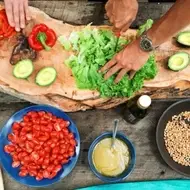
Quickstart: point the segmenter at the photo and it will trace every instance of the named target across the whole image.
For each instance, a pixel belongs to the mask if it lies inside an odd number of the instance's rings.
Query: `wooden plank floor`
[[[166,108],[173,103],[173,101],[166,101],[154,101],[153,104],[152,110],[146,118],[136,125],[130,125],[123,120],[117,109],[103,110],[93,110],[85,112],[80,112],[69,114],[76,124],[80,132],[81,140],[81,151],[78,163],[72,173],[60,182],[52,186],[45,188],[51,190],[68,190],[91,185],[99,184],[103,183],[95,177],[90,170],[88,164],[87,155],[90,144],[95,138],[103,132],[112,130],[113,120],[116,118],[120,120],[119,130],[125,133],[132,141],[136,147],[137,157],[136,165],[135,169],[126,181],[161,179],[182,178],[184,177],[169,168],[164,162],[160,156],[159,152],[158,152],[155,140],[155,130],[158,119]],[[67,1],[59,0],[55,1],[49,0],[43,1],[45,0],[38,1],[30,1],[30,5],[37,7],[44,11],[51,16],[55,18],[60,19],[66,22],[77,24],[86,24],[92,21],[96,24],[104,24],[108,22],[105,16],[104,6],[103,3],[88,2],[82,1]],[[171,3],[160,4],[154,3],[149,4],[144,2],[140,2],[140,7],[137,19],[133,24],[133,28],[142,23],[149,18],[157,19],[167,11],[171,5]],[[2,93],[0,93],[0,126],[2,127],[6,120],[16,111],[31,104],[26,102]],[[12,179],[3,171],[5,190],[39,190],[39,188],[30,188],[22,185],[16,182]]]

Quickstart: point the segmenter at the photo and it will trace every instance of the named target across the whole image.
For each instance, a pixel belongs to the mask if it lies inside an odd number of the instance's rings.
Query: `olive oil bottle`
[[[142,119],[147,115],[151,104],[151,100],[150,96],[146,95],[142,95],[130,100],[129,100],[123,113],[123,118],[128,122],[132,124],[134,124],[141,120]]]

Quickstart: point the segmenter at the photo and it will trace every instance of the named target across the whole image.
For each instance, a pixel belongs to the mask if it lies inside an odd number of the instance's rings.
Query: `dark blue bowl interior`
[[[89,149],[88,156],[88,161],[91,169],[96,176],[100,179],[105,182],[111,183],[114,182],[118,182],[125,179],[132,171],[135,165],[136,160],[136,156],[135,149],[133,145],[127,138],[124,134],[120,133],[117,133],[116,137],[124,142],[128,147],[130,155],[130,159],[129,164],[125,171],[121,174],[117,176],[113,177],[111,177],[105,176],[98,172],[95,167],[93,163],[92,156],[93,151],[95,147],[99,142],[105,138],[113,137],[111,132],[106,132],[101,135],[94,140]]]
[[[0,134],[0,161],[3,167],[12,178],[19,182],[28,186],[39,187],[47,186],[52,184],[58,181],[68,175],[72,170],[76,164],[78,159],[80,148],[80,138],[79,133],[75,125],[68,115],[66,114],[62,111],[56,108],[50,106],[42,105],[33,105],[35,106],[28,107],[17,112],[12,116],[10,118],[6,123],[3,128]],[[4,151],[4,146],[9,143],[10,143],[7,138],[7,134],[11,133],[11,127],[14,121],[21,121],[23,117],[27,112],[32,111],[41,111],[41,110],[45,111],[50,112],[58,117],[62,118],[71,122],[70,123],[69,129],[74,135],[77,142],[76,151],[75,155],[71,158],[70,159],[68,163],[64,165],[63,166],[62,170],[60,170],[55,178],[51,179],[44,179],[40,181],[38,181],[33,177],[28,176],[26,177],[21,177],[18,175],[19,171],[19,168],[12,168],[11,163],[12,165],[12,159],[10,155],[5,152]]]

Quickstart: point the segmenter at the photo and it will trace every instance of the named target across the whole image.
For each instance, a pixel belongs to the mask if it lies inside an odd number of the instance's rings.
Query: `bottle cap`
[[[151,104],[151,100],[150,96],[146,95],[142,95],[138,100],[137,104],[138,104],[139,107],[143,109],[147,109]]]

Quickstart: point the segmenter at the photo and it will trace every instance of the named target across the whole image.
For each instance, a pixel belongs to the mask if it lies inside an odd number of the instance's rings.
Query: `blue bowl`
[[[66,114],[62,111],[56,108],[50,106],[42,105],[35,105],[23,109],[17,112],[13,115],[10,118],[6,123],[3,128],[0,134],[0,161],[4,169],[12,178],[16,180],[16,181],[28,186],[35,187],[42,187],[54,184],[56,182],[57,182],[62,179],[66,176],[72,171],[76,164],[78,159],[80,148],[80,137],[77,128],[74,123],[67,114]],[[27,112],[34,111],[43,111],[41,110],[49,112],[56,116],[64,119],[70,121],[70,124],[69,129],[74,135],[77,142],[76,151],[75,155],[71,158],[67,164],[63,165],[63,167],[53,179],[44,179],[40,181],[37,181],[34,177],[28,176],[24,177],[20,177],[18,174],[19,172],[19,168],[12,168],[12,160],[11,156],[4,151],[4,147],[5,145],[10,143],[7,138],[7,134],[11,133],[11,127],[14,121],[21,121],[23,117]]]
[[[92,156],[93,151],[96,145],[102,140],[106,138],[112,137],[112,132],[106,132],[101,135],[94,140],[89,149],[88,155],[88,159],[89,165],[94,174],[101,180],[105,182],[112,183],[121,181],[128,177],[128,175],[132,172],[135,165],[136,160],[136,156],[135,149],[133,145],[123,133],[117,133],[116,138],[117,138],[123,141],[128,147],[130,155],[130,159],[129,164],[125,171],[121,174],[117,176],[113,177],[105,176],[98,172],[95,167],[93,163]]]

